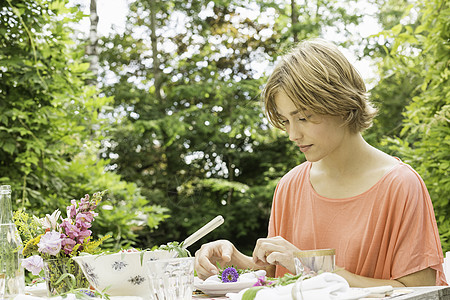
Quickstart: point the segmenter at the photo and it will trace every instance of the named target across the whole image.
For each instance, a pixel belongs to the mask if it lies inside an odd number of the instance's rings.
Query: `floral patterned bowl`
[[[80,266],[89,282],[97,291],[102,292],[111,296],[139,296],[146,298],[149,294],[149,289],[148,278],[146,273],[145,262],[150,260],[154,260],[177,257],[177,252],[164,250],[155,250],[151,251],[128,252],[122,252],[111,254],[89,255],[80,255],[73,258]]]

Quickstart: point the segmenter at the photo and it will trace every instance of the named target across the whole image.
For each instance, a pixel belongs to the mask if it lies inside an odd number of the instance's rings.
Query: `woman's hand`
[[[204,243],[201,247],[195,254],[195,269],[199,278],[205,279],[211,276],[219,273],[217,266],[217,262],[222,267],[229,264],[235,251],[234,245],[230,242],[226,240],[219,240],[205,244]]]
[[[279,236],[269,238],[262,238],[258,239],[253,253],[253,262],[257,265],[263,267],[269,265],[280,265],[288,269],[291,273],[295,274],[296,273],[294,261],[294,253],[300,251],[299,249],[289,242]]]

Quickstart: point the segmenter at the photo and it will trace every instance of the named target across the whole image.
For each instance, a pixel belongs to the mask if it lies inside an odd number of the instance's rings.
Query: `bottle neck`
[[[0,194],[0,224],[4,224],[13,223],[12,212],[11,196],[10,192],[1,191]]]

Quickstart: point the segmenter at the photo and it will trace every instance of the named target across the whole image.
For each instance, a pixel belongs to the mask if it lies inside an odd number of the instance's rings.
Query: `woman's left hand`
[[[274,265],[280,265],[288,269],[291,273],[295,274],[294,253],[300,251],[299,249],[289,242],[279,236],[268,238],[261,238],[257,240],[255,248],[253,252],[253,260],[256,264],[261,266]]]

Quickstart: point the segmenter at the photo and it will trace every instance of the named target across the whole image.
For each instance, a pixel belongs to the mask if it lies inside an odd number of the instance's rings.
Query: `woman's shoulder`
[[[411,181],[422,180],[421,176],[408,164],[403,162],[399,159],[399,160],[398,164],[394,165],[392,168],[386,175],[388,175],[391,179],[403,181],[405,180],[407,181]]]
[[[376,181],[379,181],[392,183],[415,182],[422,180],[420,176],[411,166],[404,162],[398,157],[392,156],[383,152],[379,151],[375,157],[377,159],[373,159],[367,174],[371,177],[380,179]]]
[[[386,187],[393,191],[409,194],[420,194],[427,190],[426,186],[423,180],[419,174],[408,164],[400,161],[397,165],[392,168],[381,181]]]

